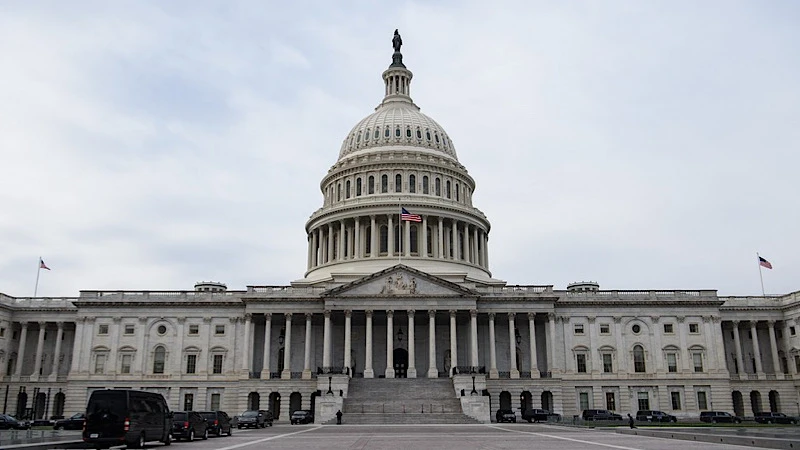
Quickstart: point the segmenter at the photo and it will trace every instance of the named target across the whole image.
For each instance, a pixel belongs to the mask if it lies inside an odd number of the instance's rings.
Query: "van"
[[[156,393],[132,390],[108,390],[93,391],[87,405],[85,426],[83,432],[83,441],[99,449],[103,449],[123,444],[130,448],[142,448],[147,441],[160,441],[167,445],[171,445],[171,435],[172,415],[163,396]]]

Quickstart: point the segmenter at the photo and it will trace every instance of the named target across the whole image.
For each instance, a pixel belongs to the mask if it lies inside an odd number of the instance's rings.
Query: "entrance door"
[[[398,348],[393,351],[395,378],[407,378],[408,356],[408,352],[404,349]]]

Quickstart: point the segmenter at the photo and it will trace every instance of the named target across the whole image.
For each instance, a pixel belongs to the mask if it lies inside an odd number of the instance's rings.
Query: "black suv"
[[[587,409],[582,412],[582,416],[583,420],[588,421],[613,420],[623,420],[622,415],[614,413],[608,410],[600,409]]]
[[[715,411],[703,411],[700,415],[700,422],[717,423],[742,423],[742,418],[731,414],[727,412]]]
[[[534,422],[538,422],[555,421],[557,422],[561,420],[561,415],[557,413],[554,413],[544,409],[527,409],[522,411],[522,419],[528,421],[529,423]]]
[[[248,410],[239,415],[237,421],[237,426],[240,430],[245,427],[260,428],[264,428],[267,426],[272,426],[273,419],[271,412],[264,410]]]
[[[199,413],[206,419],[209,433],[218,436],[225,434],[231,437],[232,433],[232,425],[231,418],[223,411],[203,411]]]
[[[201,436],[203,440],[208,439],[208,429],[206,419],[195,411],[178,411],[174,413],[171,431],[173,438],[177,440],[184,439],[191,442],[197,436]]]
[[[314,422],[314,417],[312,412],[308,410],[297,410],[292,413],[290,418],[290,422],[292,425],[297,424],[306,424]]]
[[[516,423],[516,415],[512,410],[508,409],[499,409],[496,413],[496,422],[499,423],[507,422]]]
[[[85,413],[77,413],[70,417],[65,419],[61,419],[56,421],[53,426],[53,429],[58,430],[82,430],[85,420]]]
[[[659,422],[670,422],[677,423],[677,417],[657,410],[639,410],[636,414],[636,421]]]
[[[781,424],[798,424],[799,420],[798,417],[788,416],[786,414],[775,412],[760,412],[755,414],[754,420],[759,423],[772,424],[772,423]]]

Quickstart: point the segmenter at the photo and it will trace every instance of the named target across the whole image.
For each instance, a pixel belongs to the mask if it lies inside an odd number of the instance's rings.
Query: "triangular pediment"
[[[323,294],[324,297],[452,297],[477,297],[477,293],[459,285],[407,266],[399,264],[384,270],[332,289]]]

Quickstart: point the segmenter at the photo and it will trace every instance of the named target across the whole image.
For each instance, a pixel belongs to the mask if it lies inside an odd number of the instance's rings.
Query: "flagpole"
[[[757,260],[761,285],[762,291],[762,296],[765,297],[765,291],[764,287],[762,271],[761,267],[761,259],[759,254],[757,251]]]
[[[35,288],[34,293],[34,299],[37,295],[38,289],[39,276],[41,268],[41,260],[42,262],[41,256],[39,260],[37,263],[37,272]]]

